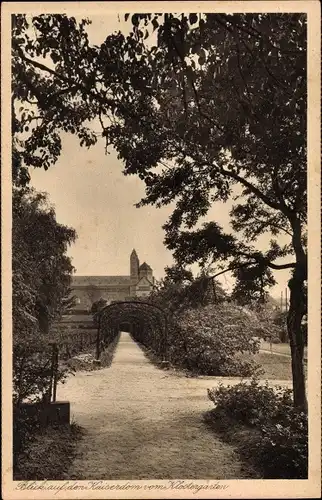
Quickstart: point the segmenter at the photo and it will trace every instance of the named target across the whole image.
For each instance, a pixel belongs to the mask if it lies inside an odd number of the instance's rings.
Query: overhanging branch
[[[295,263],[279,264],[281,265],[276,264],[264,259],[260,259],[257,257],[253,255],[249,255],[249,257],[254,260],[248,262],[238,263],[230,265],[229,267],[213,275],[207,279],[212,280],[225,273],[232,271],[236,269],[252,266],[256,264],[263,263],[264,261],[266,265],[271,268],[275,270],[290,269],[295,268],[296,264]]]
[[[246,187],[259,198],[265,203],[272,208],[276,210],[280,210],[283,211],[281,205],[273,200],[271,199],[250,182],[244,178],[235,173],[235,172],[223,169],[221,169],[221,172],[225,175],[232,178]]]

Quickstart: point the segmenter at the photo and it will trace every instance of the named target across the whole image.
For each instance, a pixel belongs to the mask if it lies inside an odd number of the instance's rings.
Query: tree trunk
[[[290,293],[290,305],[287,318],[287,327],[290,344],[292,361],[293,394],[294,400],[294,406],[300,409],[307,410],[307,405],[304,366],[303,362],[304,348],[304,339],[301,326],[302,320],[306,310],[304,287],[304,276],[302,267],[298,267],[294,272],[294,274],[289,283]]]

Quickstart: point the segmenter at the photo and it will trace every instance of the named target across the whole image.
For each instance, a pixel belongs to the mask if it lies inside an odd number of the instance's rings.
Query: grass
[[[289,343],[284,343],[274,344],[273,342],[272,347],[272,351],[277,353],[290,355],[291,354],[290,347]],[[270,343],[266,341],[262,341],[260,347],[263,349],[267,350],[271,350],[271,345]],[[305,347],[304,350],[304,359],[308,358],[307,357],[307,347]]]
[[[267,353],[260,352],[253,357],[254,361],[260,365],[264,371],[263,375],[259,378],[275,380],[292,380],[291,362],[291,358]],[[186,369],[172,367],[174,366],[163,365],[161,360],[153,351],[137,341],[133,338],[134,341],[138,344],[149,361],[155,366],[162,369],[166,368],[170,368],[173,370],[186,376],[197,376]]]
[[[20,480],[61,480],[66,478],[68,473],[68,468],[76,453],[76,448],[78,441],[82,438],[83,432],[81,428],[74,423],[69,425],[51,426],[37,432],[32,436],[32,440],[24,450],[17,455],[16,460],[16,464],[13,473],[13,478],[15,481]]]
[[[264,374],[260,378],[270,379],[277,380],[288,380],[292,378],[291,363],[291,359],[287,357],[266,353],[259,353],[254,356],[254,360],[260,365],[264,371]]]
[[[264,371],[264,374],[259,377],[261,378],[275,380],[292,380],[291,358],[274,354],[260,352],[254,356],[254,360],[260,365]],[[307,371],[306,362],[305,364],[305,371]]]
[[[255,428],[251,429],[245,426],[240,424],[236,421],[225,416],[225,418],[217,418],[215,410],[211,410],[203,414],[204,422],[213,432],[225,442],[231,445],[233,445],[244,465],[245,470],[248,470],[249,476],[255,479],[259,479],[263,478],[263,474],[261,470],[257,468],[255,464],[247,457],[247,453],[243,455],[244,445],[258,435],[259,431]]]

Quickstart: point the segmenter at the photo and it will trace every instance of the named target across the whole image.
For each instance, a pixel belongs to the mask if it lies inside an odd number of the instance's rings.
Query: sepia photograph
[[[4,444],[6,498],[236,498],[267,498],[272,498],[320,495],[320,247],[319,83],[320,79],[319,2],[271,2],[144,3],[103,2],[51,3],[6,3],[3,9],[2,56],[2,146],[3,299],[3,374],[5,381],[6,432],[11,436]],[[261,483],[261,494],[251,487]]]

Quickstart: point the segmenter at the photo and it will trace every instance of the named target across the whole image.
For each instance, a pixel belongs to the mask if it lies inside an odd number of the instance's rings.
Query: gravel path
[[[72,417],[85,429],[85,434],[79,445],[77,455],[67,474],[68,479],[112,479],[116,480],[145,479],[234,479],[250,477],[250,472],[244,469],[232,447],[219,439],[207,428],[202,419],[202,413],[214,407],[207,397],[207,388],[217,386],[222,379],[209,377],[189,378],[178,376],[171,372],[158,369],[147,360],[142,351],[127,333],[122,333],[111,367],[91,372],[79,372],[58,388],[58,400],[70,400]],[[225,379],[225,383],[238,383],[237,379]]]

